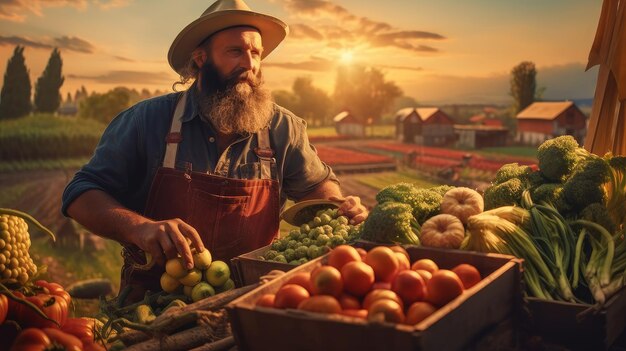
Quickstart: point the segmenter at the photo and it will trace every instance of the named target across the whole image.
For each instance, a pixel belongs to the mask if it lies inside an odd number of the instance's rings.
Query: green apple
[[[193,302],[195,302],[211,296],[215,295],[215,291],[213,287],[207,283],[203,282],[200,282],[193,287],[191,295]]]

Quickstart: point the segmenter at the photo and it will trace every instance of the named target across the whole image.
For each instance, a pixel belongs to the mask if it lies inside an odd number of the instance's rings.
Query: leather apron
[[[229,263],[231,258],[269,244],[278,233],[279,221],[279,183],[272,174],[272,166],[275,162],[269,140],[269,130],[265,129],[257,133],[258,147],[254,150],[260,162],[260,179],[241,179],[229,178],[198,172],[175,170],[175,162],[178,145],[182,140],[181,129],[182,124],[181,119],[186,105],[187,91],[179,99],[173,114],[170,132],[166,138],[166,150],[163,166],[158,169],[152,184],[143,216],[155,220],[162,220],[180,218],[197,230],[206,248],[210,250],[214,260],[222,260]],[[122,268],[121,285],[120,292],[127,286],[131,286],[131,291],[125,301],[129,303],[142,299],[147,290],[156,292],[160,290],[160,278],[165,268],[157,265],[146,265],[145,253],[137,247],[133,245],[123,247],[124,264]]]

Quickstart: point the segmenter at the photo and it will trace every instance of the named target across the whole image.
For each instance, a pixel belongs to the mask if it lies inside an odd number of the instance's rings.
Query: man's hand
[[[180,254],[186,265],[187,269],[192,269],[194,265],[191,250],[187,239],[188,237],[198,253],[205,249],[200,236],[194,228],[180,219],[170,219],[172,220],[154,221],[148,221],[139,225],[136,232],[131,237],[134,244],[144,251],[151,254],[156,263],[163,266],[166,260],[174,258]]]
[[[350,224],[356,225],[362,222],[366,219],[368,215],[368,211],[365,206],[362,205],[359,196],[352,196],[340,197],[330,196],[329,200],[341,202],[338,209],[338,214],[347,216],[350,220]]]

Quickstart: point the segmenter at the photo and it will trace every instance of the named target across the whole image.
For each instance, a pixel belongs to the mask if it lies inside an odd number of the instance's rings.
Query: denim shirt
[[[62,198],[62,211],[67,217],[67,209],[73,200],[86,191],[96,189],[106,192],[124,206],[139,213],[143,213],[152,182],[158,168],[162,166],[165,152],[165,139],[170,129],[172,115],[181,92],[178,92],[142,101],[117,115],[105,130],[91,160],[76,173],[64,191]],[[229,178],[250,179],[259,179],[259,160],[253,149],[258,146],[256,134],[240,136],[218,156],[216,133],[209,122],[200,117],[198,106],[193,93],[188,95],[182,122],[182,140],[179,145],[176,160],[176,169],[208,173]],[[276,160],[275,177],[280,183],[280,203],[282,208],[287,198],[297,200],[305,196],[326,180],[339,182],[330,167],[320,160],[313,145],[309,143],[306,131],[306,122],[280,106],[274,104],[274,114],[270,124],[270,144]]]

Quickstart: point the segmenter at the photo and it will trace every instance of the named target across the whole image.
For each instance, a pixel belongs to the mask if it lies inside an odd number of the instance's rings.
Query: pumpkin
[[[449,214],[439,214],[428,219],[422,226],[420,240],[423,246],[444,248],[459,249],[465,235],[464,226],[458,218]]]
[[[483,198],[479,193],[472,189],[465,187],[456,187],[446,192],[443,197],[441,204],[441,213],[453,215],[460,219],[463,224],[467,223],[467,219],[471,216],[476,215],[483,212],[484,208],[484,203]]]

